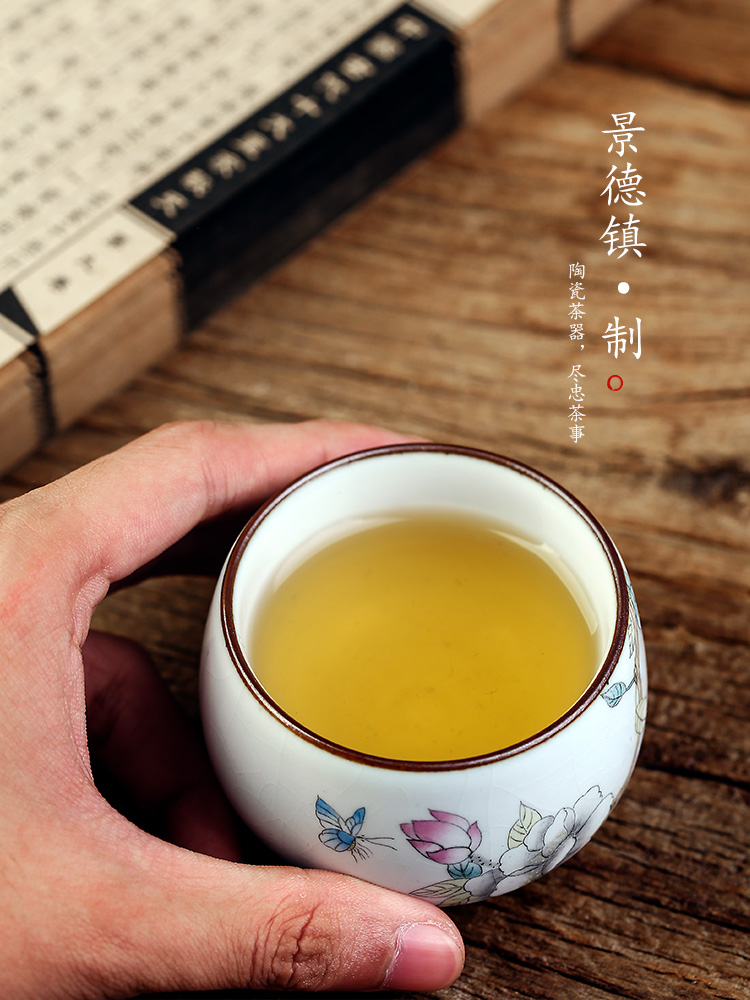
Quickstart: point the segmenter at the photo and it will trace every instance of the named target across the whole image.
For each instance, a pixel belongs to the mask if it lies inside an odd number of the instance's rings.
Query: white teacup
[[[346,873],[444,905],[478,901],[519,887],[546,873],[585,844],[604,820],[629,780],[641,742],[646,706],[646,660],[639,618],[629,578],[616,547],[596,519],[563,488],[523,464],[485,452],[444,445],[416,444],[376,449],[347,456],[309,472],[269,502],[246,525],[227,559],[209,614],[202,657],[201,704],[208,750],[230,801],[254,832],[279,854],[299,864]],[[599,668],[580,700],[551,725],[521,742],[478,757],[453,761],[398,761],[375,757],[337,745],[299,724],[269,697],[254,674],[245,640],[275,572],[288,558],[349,519],[427,508],[464,513],[502,522],[526,538],[553,546],[575,578],[598,621]]]

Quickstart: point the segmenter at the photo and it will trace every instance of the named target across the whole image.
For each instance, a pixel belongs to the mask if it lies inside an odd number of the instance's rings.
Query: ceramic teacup
[[[596,519],[562,487],[523,464],[487,452],[451,446],[418,444],[376,449],[347,456],[309,472],[268,502],[245,526],[226,561],[209,614],[202,657],[201,704],[206,739],[215,769],[232,803],[253,831],[280,855],[299,864],[347,873],[445,906],[476,901],[513,890],[545,874],[584,845],[603,822],[629,780],[641,742],[646,706],[646,660],[638,612],[626,569],[611,539]],[[575,704],[552,724],[513,746],[499,746],[481,757],[430,762],[382,759],[338,745],[301,725],[268,695],[254,673],[246,639],[274,574],[285,561],[346,520],[428,507],[499,520],[527,538],[552,546],[572,573],[597,619],[598,665],[591,683]]]

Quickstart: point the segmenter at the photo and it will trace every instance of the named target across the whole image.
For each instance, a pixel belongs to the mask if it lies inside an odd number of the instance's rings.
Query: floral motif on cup
[[[647,704],[647,697],[644,691],[640,659],[640,645],[638,633],[640,625],[640,620],[634,594],[630,580],[626,579],[629,597],[628,604],[628,625],[627,630],[628,656],[633,659],[633,676],[629,683],[619,681],[611,683],[601,692],[601,696],[608,706],[612,708],[616,707],[631,688],[635,687],[635,730],[640,735],[643,731],[645,724]]]
[[[564,807],[553,814],[545,815],[521,802],[519,816],[508,833],[507,848],[494,863],[481,858],[476,852],[483,838],[477,824],[454,814],[430,810],[431,820],[415,820],[400,826],[414,848],[435,863],[446,865],[448,878],[415,890],[411,894],[430,900],[440,906],[456,905],[481,900],[513,890],[527,884],[551,870],[582,847],[606,818],[613,803],[613,794],[604,795],[599,786],[593,786],[570,807]]]
[[[481,866],[472,859],[481,842],[482,836],[476,822],[470,824],[468,820],[455,814],[436,810],[429,810],[432,820],[415,820],[409,823],[401,824],[401,828],[412,846],[427,858],[439,864],[446,864],[451,877],[472,877],[481,873]]]

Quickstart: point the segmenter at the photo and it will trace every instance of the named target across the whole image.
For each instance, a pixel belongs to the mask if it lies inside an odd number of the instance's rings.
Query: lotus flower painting
[[[517,818],[508,832],[505,849],[494,862],[481,855],[482,833],[477,822],[452,812],[434,809],[428,810],[429,818],[419,818],[399,824],[408,844],[426,859],[444,868],[445,877],[411,892],[443,907],[478,901],[522,887],[553,869],[583,846],[603,822],[612,807],[614,795],[605,793],[595,784],[570,806],[545,814],[521,801]],[[364,838],[360,833],[366,811],[362,806],[346,821],[318,796],[315,814],[324,829],[319,838],[324,845],[338,852],[350,852],[356,861],[364,861],[371,854],[370,844],[398,849],[388,837]]]

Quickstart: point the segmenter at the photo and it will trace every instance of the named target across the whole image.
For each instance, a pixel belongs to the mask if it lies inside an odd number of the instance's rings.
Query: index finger
[[[89,614],[113,582],[126,577],[184,535],[200,521],[241,505],[256,504],[307,470],[343,454],[405,439],[399,435],[363,425],[317,421],[284,425],[251,425],[199,421],[166,425],[8,505],[21,513],[23,531],[11,532],[13,547],[11,562],[17,580],[43,574],[49,594],[51,580],[74,601],[80,641],[85,635]]]

